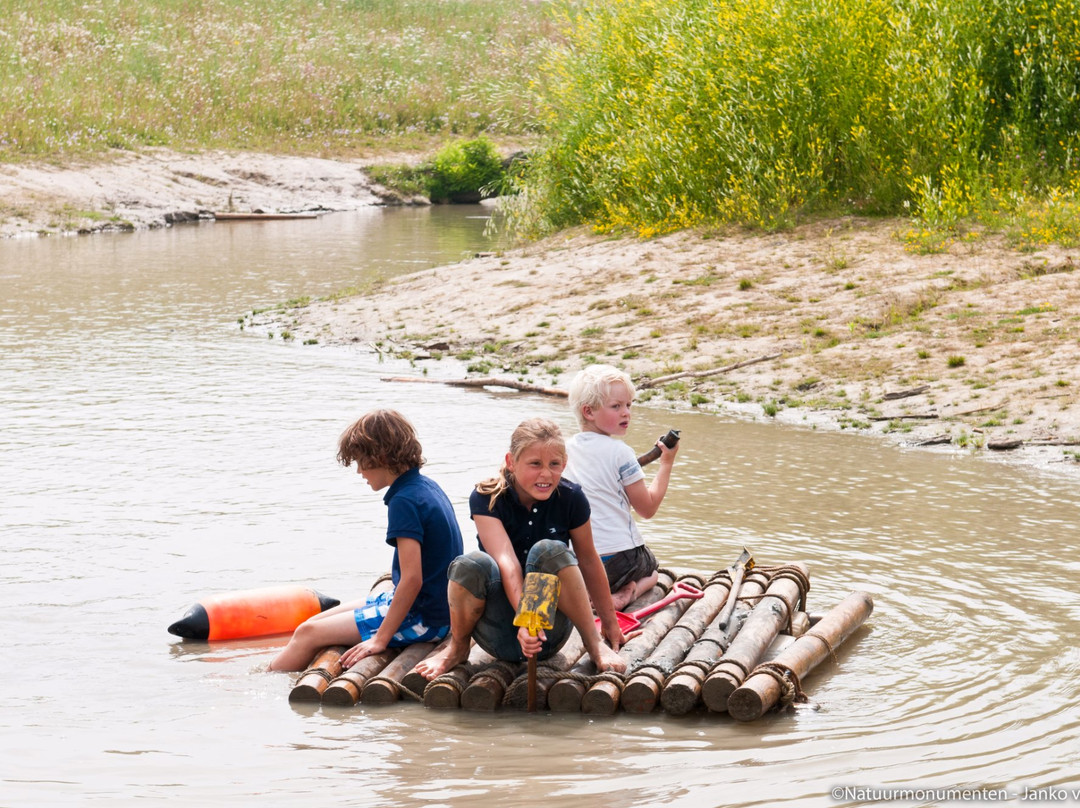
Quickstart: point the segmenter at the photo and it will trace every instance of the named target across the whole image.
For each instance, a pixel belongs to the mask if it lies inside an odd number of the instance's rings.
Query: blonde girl
[[[561,478],[566,462],[566,447],[558,425],[547,419],[535,418],[522,422],[512,434],[510,446],[498,475],[478,484],[470,497],[470,511],[477,530],[481,550],[457,557],[450,565],[448,591],[451,618],[450,643],[443,652],[419,664],[418,671],[431,680],[468,658],[470,638],[498,659],[517,662],[536,656],[540,660],[555,654],[576,627],[597,670],[625,671],[625,661],[616,653],[624,640],[615,615],[604,569],[592,542],[589,505],[580,487]],[[558,609],[553,628],[532,637],[526,629],[512,625],[522,593],[525,574],[532,571],[558,575],[560,582]],[[597,629],[592,606],[600,616],[603,637]]]

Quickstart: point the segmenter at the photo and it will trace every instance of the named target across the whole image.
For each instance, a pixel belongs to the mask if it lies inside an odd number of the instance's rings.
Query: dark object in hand
[[[644,466],[657,459],[661,456],[661,449],[654,445],[651,449],[637,458],[639,465]],[[669,448],[674,448],[680,438],[680,430],[670,429],[668,433],[659,439],[663,444]]]

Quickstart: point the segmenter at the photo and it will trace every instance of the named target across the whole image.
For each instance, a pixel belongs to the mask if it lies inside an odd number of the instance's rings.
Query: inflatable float
[[[210,596],[199,601],[188,610],[182,618],[168,627],[168,632],[185,639],[208,640],[226,640],[289,633],[305,620],[314,615],[338,605],[340,601],[298,585],[286,585],[237,591]]]

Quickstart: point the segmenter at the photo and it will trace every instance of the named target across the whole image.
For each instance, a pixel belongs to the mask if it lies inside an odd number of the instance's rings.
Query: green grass
[[[458,135],[525,133],[536,129],[536,105],[531,76],[555,30],[543,4],[515,0],[203,0],[187,3],[170,0],[35,0],[0,0],[0,65],[0,160],[87,154],[110,147],[234,148],[341,155],[361,147],[443,143]]]

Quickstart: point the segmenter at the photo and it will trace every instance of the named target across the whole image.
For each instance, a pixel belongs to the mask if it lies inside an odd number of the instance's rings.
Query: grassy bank
[[[499,0],[312,0],[265,3],[252,0],[203,0],[179,3],[172,0],[41,0],[35,3],[0,0],[0,63],[5,67],[0,89],[0,161],[81,156],[105,149],[155,145],[192,149],[223,148],[341,156],[376,144],[382,152],[440,144],[456,135],[525,133],[536,121],[529,80],[554,29],[542,3]]]
[[[1080,140],[1080,4],[1074,0],[931,0],[608,0],[563,8],[565,43],[545,65],[544,122],[552,138],[526,184],[527,194],[513,210],[518,225],[529,233],[587,222],[603,229],[627,228],[646,236],[713,222],[737,222],[768,229],[787,227],[804,214],[824,211],[914,216],[907,238],[915,250],[936,250],[950,237],[964,237],[971,222],[1013,227],[1021,238],[1077,243],[1078,155]]]

